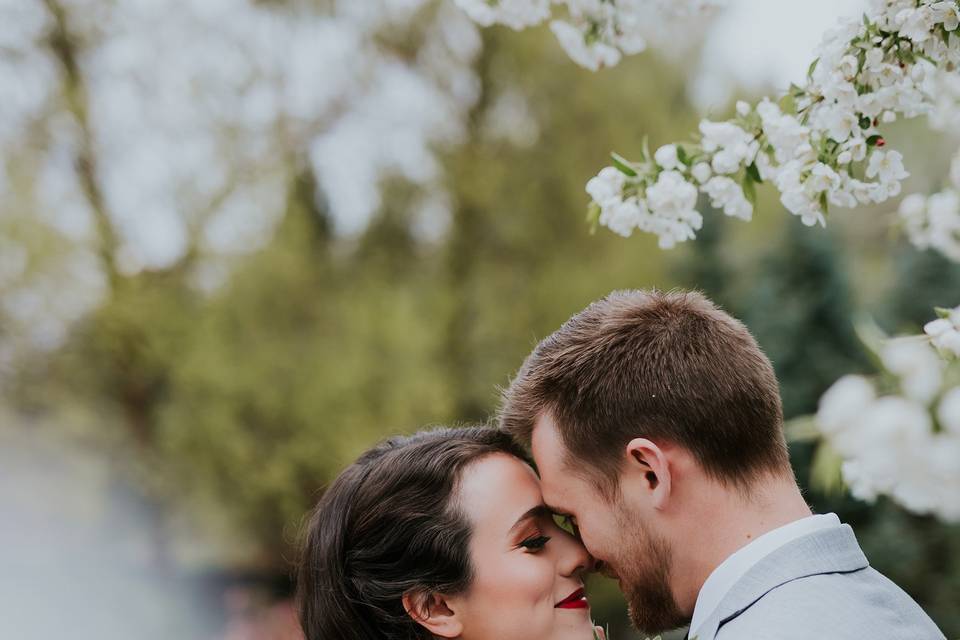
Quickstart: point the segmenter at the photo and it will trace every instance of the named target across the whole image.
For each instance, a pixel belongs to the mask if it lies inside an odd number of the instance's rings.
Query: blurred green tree
[[[106,284],[103,297],[52,352],[31,351],[18,363],[3,400],[24,414],[46,414],[70,435],[101,448],[120,479],[133,480],[155,507],[157,556],[171,563],[177,524],[185,519],[216,543],[206,562],[233,567],[254,565],[283,573],[293,552],[297,526],[324,486],[359,452],[386,435],[432,424],[484,420],[497,406],[496,385],[505,385],[535,343],[588,303],[618,288],[690,286],[702,289],[749,325],[777,367],[788,417],[812,412],[821,393],[841,374],[863,368],[865,359],[850,325],[857,306],[841,258],[847,239],[800,225],[761,193],[762,207],[776,211],[745,226],[712,212],[698,241],[667,255],[646,235],[625,240],[600,229],[592,238],[584,222],[585,185],[614,145],[656,131],[653,147],[686,134],[699,119],[686,94],[685,61],[669,62],[647,53],[596,75],[573,66],[546,29],[520,35],[497,27],[482,31],[483,49],[472,69],[480,94],[467,116],[460,144],[439,150],[448,217],[425,216],[423,190],[398,176],[384,182],[381,210],[356,236],[336,232],[302,141],[271,160],[287,186],[281,210],[264,212],[274,223],[259,249],[220,260],[203,254],[198,230],[183,258],[167,268],[129,274],[120,268],[113,214],[99,192],[95,145],[82,136],[76,151],[87,203],[99,222],[98,253]],[[810,493],[817,508],[835,510],[857,526],[872,561],[919,598],[949,634],[960,634],[955,605],[960,577],[956,530],[910,516],[885,503],[875,509],[846,498]],[[904,276],[892,298],[891,325],[922,320],[930,307],[951,291],[934,265]],[[63,87],[81,131],[90,134],[83,74],[66,21],[55,23],[52,45],[61,62]],[[609,583],[594,604],[597,618],[610,621],[614,638],[628,638],[622,600]],[[423,33],[384,34],[378,44],[406,60],[417,59]],[[46,237],[41,221],[18,217],[16,238]],[[807,483],[810,451],[794,447],[798,476]],[[71,247],[69,239],[58,238],[50,253]],[[930,286],[920,295],[914,287],[921,280]]]

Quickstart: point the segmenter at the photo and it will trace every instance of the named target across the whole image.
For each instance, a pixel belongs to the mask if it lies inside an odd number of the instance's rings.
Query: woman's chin
[[[557,620],[558,624],[557,628],[558,634],[549,636],[558,640],[588,640],[593,638],[594,625],[590,613],[590,608],[558,609]]]

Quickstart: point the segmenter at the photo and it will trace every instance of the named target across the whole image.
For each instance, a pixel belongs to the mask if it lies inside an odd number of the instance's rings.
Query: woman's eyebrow
[[[545,504],[539,504],[527,510],[525,513],[520,516],[511,528],[510,531],[514,530],[528,520],[540,517],[549,517],[553,514]]]

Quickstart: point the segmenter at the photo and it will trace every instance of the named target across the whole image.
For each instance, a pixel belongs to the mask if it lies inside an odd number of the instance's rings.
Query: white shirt
[[[709,618],[735,583],[753,567],[772,552],[793,541],[816,531],[841,525],[840,520],[834,513],[805,517],[763,534],[732,554],[717,567],[708,577],[698,595],[690,627],[689,637],[695,637],[700,626]]]

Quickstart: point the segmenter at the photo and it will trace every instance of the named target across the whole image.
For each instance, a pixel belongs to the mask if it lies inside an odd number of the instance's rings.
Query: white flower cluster
[[[780,191],[782,204],[807,225],[824,224],[830,205],[849,208],[862,204],[882,202],[901,193],[901,181],[908,176],[900,152],[888,149],[878,127],[899,118],[931,113],[937,100],[938,74],[952,72],[960,65],[960,0],[871,0],[869,12],[860,20],[844,22],[825,36],[803,87],[794,85],[777,103],[765,99],[754,107],[740,101],[736,117],[724,122],[702,121],[699,143],[666,145],[651,156],[646,150],[638,163],[614,156],[614,166],[624,177],[614,179],[609,167],[588,183],[593,221],[609,227],[624,236],[637,229],[657,234],[662,248],[693,238],[702,220],[693,207],[657,206],[650,198],[655,184],[676,188],[676,200],[686,204],[693,189],[705,193],[725,214],[747,220],[751,219],[756,184],[769,180]],[[654,191],[660,203],[671,200],[660,187]]]
[[[934,85],[935,102],[928,117],[931,128],[939,131],[954,132],[960,130],[960,76],[955,69],[939,71],[932,81]]]
[[[960,386],[958,362],[948,355],[946,361],[937,351],[924,336],[890,339],[878,353],[884,366],[886,379],[874,380],[858,375],[848,375],[837,381],[822,397],[816,417],[816,424],[831,446],[843,459],[841,470],[845,482],[855,497],[872,502],[879,495],[886,495],[913,512],[934,515],[949,521],[960,521]],[[942,330],[941,320],[949,326],[940,335],[954,334],[951,349],[960,355],[960,311],[959,307],[951,312],[953,320],[943,318],[927,325],[927,333]],[[881,395],[880,388],[890,390]]]
[[[911,242],[920,249],[934,249],[953,261],[960,262],[960,151],[951,163],[950,179],[951,185],[938,193],[931,195],[916,193],[909,195],[902,200],[899,207],[899,218]]]
[[[960,358],[960,305],[952,310],[938,310],[941,317],[926,324],[923,331],[930,339],[934,347],[946,358]]]
[[[721,4],[723,0],[455,0],[472,19],[482,25],[502,24],[518,30],[540,24],[555,15],[558,9],[564,11],[567,19],[553,19],[550,24],[551,29],[566,52],[577,64],[592,70],[616,65],[624,55],[639,53],[648,46],[643,34],[650,21],[677,17],[686,18],[707,12]]]

